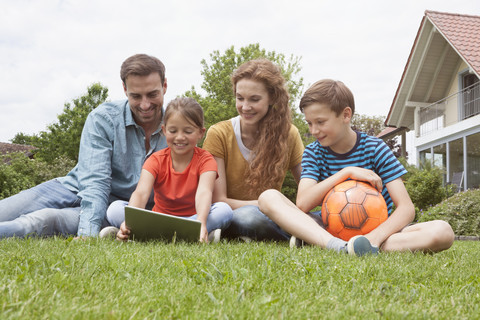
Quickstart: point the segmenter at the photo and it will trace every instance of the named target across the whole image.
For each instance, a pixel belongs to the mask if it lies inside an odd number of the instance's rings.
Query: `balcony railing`
[[[470,86],[428,106],[420,109],[419,115],[420,125],[420,132],[419,136],[423,136],[473,116],[480,114],[480,81]],[[457,121],[457,117],[451,117],[448,120],[445,113],[448,108],[455,108],[457,111],[460,107],[459,118]]]

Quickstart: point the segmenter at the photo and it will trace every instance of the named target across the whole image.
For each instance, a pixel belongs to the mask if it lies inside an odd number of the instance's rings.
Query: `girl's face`
[[[269,95],[265,85],[261,82],[249,79],[241,79],[236,84],[236,108],[241,118],[242,125],[257,125],[260,120],[267,114],[270,103]]]
[[[185,155],[193,153],[194,148],[205,132],[205,128],[200,128],[190,122],[179,112],[173,112],[167,121],[162,127],[164,134],[165,134],[167,143],[171,150],[176,155]]]

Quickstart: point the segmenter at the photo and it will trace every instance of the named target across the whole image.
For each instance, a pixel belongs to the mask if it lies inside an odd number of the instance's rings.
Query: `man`
[[[0,238],[16,236],[23,237],[30,235],[45,236],[60,235],[97,236],[102,226],[108,225],[105,219],[106,210],[109,204],[116,200],[128,200],[135,188],[138,181],[143,163],[152,153],[166,147],[166,141],[161,129],[164,97],[167,87],[164,64],[157,58],[143,54],[137,54],[125,60],[121,67],[121,77],[127,100],[104,103],[91,112],[86,120],[81,139],[78,163],[67,176],[51,180],[13,196],[0,201]]]

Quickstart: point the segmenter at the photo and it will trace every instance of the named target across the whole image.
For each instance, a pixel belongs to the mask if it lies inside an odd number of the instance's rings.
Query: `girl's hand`
[[[130,230],[126,225],[124,220],[121,225],[119,230],[116,236],[117,240],[123,241],[127,241],[130,235]]]
[[[201,227],[200,233],[200,237],[199,241],[202,242],[208,243],[208,231],[205,224],[202,224]]]

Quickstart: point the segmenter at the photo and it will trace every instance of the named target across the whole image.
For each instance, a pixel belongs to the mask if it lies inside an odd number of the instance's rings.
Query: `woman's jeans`
[[[212,203],[211,207],[210,212],[207,218],[207,231],[210,232],[217,229],[221,229],[223,230],[229,226],[231,222],[233,214],[232,210],[229,205],[223,202]],[[124,210],[125,206],[129,203],[126,201],[118,200],[111,203],[107,210],[106,218],[109,224],[118,228],[125,219],[125,215]],[[196,221],[197,216],[196,214],[189,217],[185,217]]]
[[[76,194],[65,187],[55,179],[53,179],[0,201],[0,238],[13,237],[25,237],[30,235],[39,236],[66,235],[76,235],[78,227],[80,211],[80,203],[81,199]]]
[[[260,211],[259,206],[248,205],[235,209],[233,212],[233,218],[230,226],[222,233],[222,237],[231,238],[247,237],[259,241],[269,240],[280,241],[289,240],[291,235],[282,229],[268,217]],[[323,226],[321,221],[320,212],[315,212],[313,213],[306,213],[311,217],[319,224]]]

